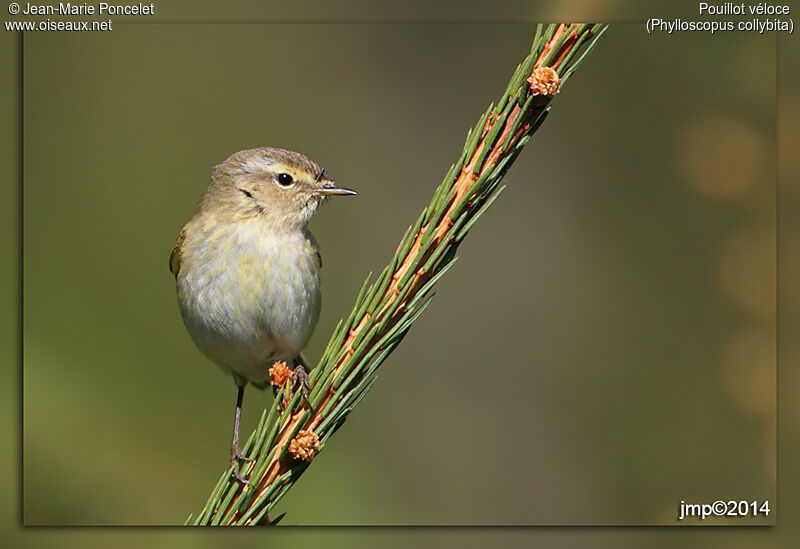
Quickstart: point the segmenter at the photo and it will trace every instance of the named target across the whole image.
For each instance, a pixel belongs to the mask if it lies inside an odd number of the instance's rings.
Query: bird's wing
[[[304,228],[304,233],[307,240],[308,245],[310,245],[315,255],[315,259],[317,264],[317,268],[322,268],[322,257],[320,251],[319,246],[315,238],[311,232]]]
[[[169,266],[170,270],[175,277],[177,277],[180,269],[181,255],[181,249],[186,237],[186,231],[184,227],[180,233],[175,244],[172,249],[169,259]]]

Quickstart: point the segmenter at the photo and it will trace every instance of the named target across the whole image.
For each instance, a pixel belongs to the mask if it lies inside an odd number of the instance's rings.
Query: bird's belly
[[[291,360],[297,356],[310,337],[319,315],[320,301],[319,273],[316,262],[316,250],[303,240],[296,242],[283,239],[257,239],[252,242],[239,242],[235,245],[206,254],[202,263],[186,270],[186,274],[178,280],[179,299],[185,324],[198,347],[220,367],[240,378],[262,386],[268,382],[268,368],[275,360]]]

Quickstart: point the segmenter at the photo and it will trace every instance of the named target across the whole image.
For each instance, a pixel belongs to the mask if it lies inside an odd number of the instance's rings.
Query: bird
[[[252,460],[242,454],[239,444],[239,426],[245,387],[249,384],[263,390],[270,384],[269,365],[278,361],[294,364],[291,390],[299,387],[307,401],[308,366],[301,353],[311,336],[319,317],[321,303],[320,274],[322,260],[319,246],[307,226],[320,204],[330,197],[357,195],[356,191],[337,185],[319,165],[300,153],[279,148],[261,147],[235,152],[213,168],[209,183],[192,217],[181,230],[169,257],[170,269],[175,278],[179,306],[183,322],[191,338],[204,355],[233,378],[237,392],[230,460],[232,475],[240,482],[248,484],[238,471],[238,460]]]

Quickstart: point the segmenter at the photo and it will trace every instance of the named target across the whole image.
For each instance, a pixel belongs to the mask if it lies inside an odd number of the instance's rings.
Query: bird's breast
[[[318,319],[320,306],[319,252],[312,236],[306,231],[278,232],[266,229],[255,222],[242,222],[236,225],[207,228],[194,237],[187,237],[182,250],[181,270],[178,277],[178,293],[185,324],[200,348],[218,364],[236,371],[244,367],[239,363],[259,363],[248,368],[262,368],[273,360],[294,358],[306,344]]]

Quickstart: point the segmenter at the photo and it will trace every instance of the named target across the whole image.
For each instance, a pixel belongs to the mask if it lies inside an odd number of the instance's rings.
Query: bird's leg
[[[236,479],[244,484],[250,484],[238,473],[238,460],[252,461],[252,458],[245,457],[241,452],[239,445],[239,430],[240,418],[242,406],[244,390],[245,386],[237,384],[238,392],[235,413],[234,426],[231,450],[231,460],[232,474]]]

